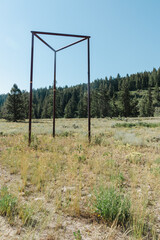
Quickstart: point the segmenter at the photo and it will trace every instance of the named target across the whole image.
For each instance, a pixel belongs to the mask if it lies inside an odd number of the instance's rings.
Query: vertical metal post
[[[53,94],[53,136],[55,139],[55,116],[56,110],[55,109],[56,105],[55,107],[56,101],[56,52],[54,52],[54,79]]]
[[[32,110],[32,89],[33,73],[33,63],[34,47],[34,33],[32,33],[32,39],[31,54],[31,62],[30,77],[30,96],[29,111],[29,138],[28,142],[30,146],[31,143],[31,126]]]
[[[90,38],[88,38],[88,138],[90,144],[91,141],[91,124],[90,109]]]

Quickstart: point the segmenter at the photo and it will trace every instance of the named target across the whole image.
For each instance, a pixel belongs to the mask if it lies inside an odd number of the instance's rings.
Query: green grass
[[[113,187],[105,189],[104,187],[100,187],[100,188],[96,194],[96,200],[94,205],[96,210],[96,213],[106,220],[108,222],[112,223],[115,221],[119,224],[123,226],[125,225],[129,225],[129,223],[131,215],[130,211],[131,205],[130,200],[121,193],[119,192],[114,188]]]
[[[18,199],[10,193],[9,192],[7,187],[5,186],[3,186],[0,190],[0,215],[2,216],[6,216],[9,221],[9,223],[13,224],[15,217],[18,216],[22,221],[23,225],[27,225],[29,226],[33,225],[32,212],[30,208],[26,205],[23,205],[18,203]]]
[[[14,219],[16,225],[18,219],[24,231],[30,231],[33,238],[33,230],[35,235],[41,230],[42,234],[48,231],[48,226],[54,222],[58,227],[60,222],[66,222],[66,216],[74,217],[75,221],[70,222],[72,229],[70,236],[79,238],[78,231],[75,231],[76,236],[73,236],[73,229],[78,230],[87,237],[87,232],[83,228],[84,223],[82,219],[83,214],[94,223],[90,225],[90,237],[92,240],[97,232],[96,225],[97,216],[100,216],[102,226],[107,226],[110,230],[112,224],[116,233],[125,234],[124,229],[120,227],[116,228],[116,224],[127,227],[131,230],[130,235],[128,239],[149,239],[156,239],[156,234],[152,234],[154,227],[156,233],[156,228],[159,223],[157,219],[158,211],[158,202],[160,198],[160,185],[159,156],[160,148],[158,140],[160,135],[159,119],[128,119],[128,122],[116,119],[108,120],[110,119],[92,119],[91,124],[91,144],[88,143],[87,130],[87,119],[56,119],[56,135],[55,140],[52,136],[52,120],[33,120],[32,142],[30,148],[28,145],[28,122],[10,123],[0,119],[0,128],[3,133],[0,136],[0,165],[4,171],[10,176],[6,183],[6,177],[1,179],[1,185],[5,184],[8,188],[3,188],[0,196],[1,214],[7,219]],[[59,235],[64,229],[64,236],[60,235],[60,239],[66,239],[65,234],[68,230],[68,227],[57,230],[53,227],[54,231]],[[94,213],[89,206],[89,202],[94,202]],[[117,127],[112,128],[112,125],[117,126],[116,124],[120,124],[125,127],[121,129]],[[101,238],[102,240],[106,234],[103,230]],[[27,226],[35,226],[34,230]],[[132,127],[126,127],[130,122]],[[78,222],[77,227],[75,224],[76,220]],[[145,127],[147,126],[158,126],[156,127]],[[113,235],[110,239],[115,239]],[[96,195],[94,189],[97,189]]]
[[[142,127],[153,128],[160,127],[160,123],[149,123],[143,122],[133,123],[129,123],[125,122],[127,123],[117,123],[111,127],[116,128],[121,127],[125,128]]]
[[[13,219],[18,213],[18,207],[17,198],[12,195],[8,192],[8,190],[6,186],[5,186],[1,188],[0,193],[0,215],[2,216],[6,216],[9,220],[9,221],[13,220]]]

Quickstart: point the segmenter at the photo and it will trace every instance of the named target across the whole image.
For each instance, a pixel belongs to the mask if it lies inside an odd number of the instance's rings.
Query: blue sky
[[[116,77],[118,73],[122,76],[138,72],[149,71],[160,66],[160,33],[159,29],[160,23],[160,0],[0,0],[0,94],[9,92],[15,82],[21,90],[29,90],[31,43],[31,30],[79,34],[91,36],[91,82],[98,78],[103,78],[111,76]],[[58,53],[57,58],[57,86],[74,85],[81,83],[87,82],[87,43],[86,41]],[[53,52],[44,45],[38,39],[35,40],[34,71],[33,88],[46,87],[53,84]],[[73,39],[56,37],[44,37],[53,47],[60,47],[73,41]]]

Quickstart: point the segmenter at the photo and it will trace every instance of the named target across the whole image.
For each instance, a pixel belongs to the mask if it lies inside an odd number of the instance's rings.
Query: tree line
[[[111,77],[103,79],[97,79],[91,83],[91,117],[117,117],[119,116],[124,117],[150,116],[159,115],[160,109],[160,96],[159,92],[160,82],[160,67],[157,71],[154,67],[153,71],[127,75],[123,78],[118,73],[116,78]],[[71,87],[66,86],[57,88],[56,93],[56,118],[83,118],[87,117],[87,84],[81,84]],[[0,95],[0,118],[4,118],[8,120],[16,121],[18,119],[22,120],[28,118],[29,100],[29,93],[25,91],[21,91],[15,83],[8,95]],[[33,89],[33,109],[32,114],[33,118],[52,118],[53,114],[53,86],[48,88]]]

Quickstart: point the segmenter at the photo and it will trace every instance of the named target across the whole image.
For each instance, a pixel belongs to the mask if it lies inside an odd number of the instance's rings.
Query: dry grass
[[[28,127],[28,123],[8,123],[4,121],[0,121],[0,151],[1,179],[0,186],[6,185],[11,193],[18,198],[18,202],[26,203],[28,207],[28,211],[32,210],[33,218],[35,222],[35,226],[31,228],[22,226],[21,220],[17,218],[17,226],[21,228],[20,239],[74,239],[74,232],[80,232],[83,239],[157,239],[160,232],[160,224],[159,220],[160,216],[160,165],[159,146],[160,126],[152,129],[143,127],[129,128],[111,128],[114,124],[121,121],[104,119],[92,119],[92,142],[89,146],[87,139],[87,119],[75,119],[71,120],[61,119],[56,120],[56,129],[57,135],[54,140],[51,135],[52,129],[52,120],[36,120],[33,124],[33,130],[34,134],[33,139],[32,146],[28,147],[27,131]],[[113,187],[128,197],[131,203],[131,218],[125,229],[123,226],[117,226],[116,222],[106,222],[99,216],[94,213],[94,209],[91,203],[95,201],[95,190],[97,190],[102,186],[106,188]],[[142,119],[146,122],[155,122],[155,119],[151,120]]]

